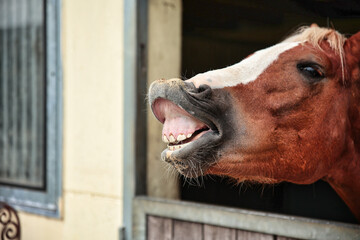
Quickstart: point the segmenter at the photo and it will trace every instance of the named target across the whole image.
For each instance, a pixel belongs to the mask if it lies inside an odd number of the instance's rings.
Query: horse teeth
[[[165,134],[164,134],[162,138],[163,142],[168,143],[169,143],[169,141]]]
[[[174,143],[176,141],[173,135],[170,135],[169,139],[170,143]]]
[[[175,140],[175,138],[171,133],[169,137],[168,137],[164,134],[162,137],[162,141],[165,143],[172,143],[179,142],[191,137],[193,135],[190,133],[186,135],[184,134],[179,134]]]
[[[166,151],[166,157],[169,158],[171,156],[172,152],[168,151],[167,153]]]
[[[178,150],[188,145],[189,144],[191,143],[183,143],[185,144],[173,145],[169,146],[168,144],[168,148],[171,152],[172,151]]]
[[[186,139],[186,136],[184,134],[180,134],[179,136],[178,134],[177,141],[179,142]]]

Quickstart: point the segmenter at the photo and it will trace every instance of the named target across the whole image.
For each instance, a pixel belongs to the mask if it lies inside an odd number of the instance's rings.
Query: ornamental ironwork
[[[20,240],[21,233],[20,228],[20,220],[16,211],[16,210],[7,204],[3,202],[0,202],[0,226],[1,240]]]

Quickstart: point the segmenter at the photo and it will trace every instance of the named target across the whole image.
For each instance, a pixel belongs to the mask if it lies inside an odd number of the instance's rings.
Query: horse
[[[241,61],[231,66],[199,74],[185,81],[178,78],[157,80],[150,85],[148,97],[153,114],[163,125],[162,140],[169,145],[161,154],[161,159],[174,167],[178,172],[186,177],[191,178],[209,174],[229,177],[239,182],[247,181],[270,184],[286,181],[297,184],[310,184],[321,179],[329,183],[347,205],[357,219],[360,219],[360,32],[348,38],[333,29],[323,28],[314,24],[308,27],[302,27],[283,41],[270,47],[257,51]]]

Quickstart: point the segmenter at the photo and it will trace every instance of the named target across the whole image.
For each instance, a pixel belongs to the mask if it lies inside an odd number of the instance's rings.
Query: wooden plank
[[[172,240],[172,219],[152,216],[148,216],[147,219],[147,239],[150,240]]]
[[[210,225],[204,225],[204,240],[236,240],[236,229],[221,227]]]
[[[174,230],[173,240],[201,240],[203,235],[203,225],[198,223],[179,221],[174,219],[173,224]]]
[[[211,225],[227,226],[236,229],[243,229],[248,231],[257,232],[267,231],[274,235],[289,235],[292,237],[302,239],[360,239],[360,225],[332,222],[277,214],[257,212],[241,209],[213,206],[203,204],[180,201],[176,201],[167,199],[158,199],[141,196],[135,196],[134,203],[134,236],[132,239],[145,240],[146,236],[146,216],[151,215],[162,215],[171,218],[181,219],[186,221],[199,222]]]
[[[274,236],[272,235],[265,234],[261,233],[246,231],[241,230],[237,230],[237,240],[274,240]]]
[[[297,238],[293,238],[280,236],[278,236],[277,235],[276,240],[299,240]]]

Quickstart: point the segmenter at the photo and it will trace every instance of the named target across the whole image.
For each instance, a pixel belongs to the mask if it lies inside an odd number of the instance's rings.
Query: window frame
[[[46,133],[45,166],[46,164],[45,190],[39,190],[9,186],[0,186],[0,201],[6,202],[19,210],[46,216],[60,218],[60,210],[62,191],[62,112],[62,77],[60,51],[60,0],[44,0],[45,32],[45,61],[46,107]]]

